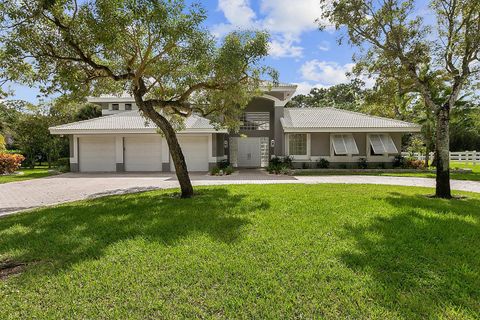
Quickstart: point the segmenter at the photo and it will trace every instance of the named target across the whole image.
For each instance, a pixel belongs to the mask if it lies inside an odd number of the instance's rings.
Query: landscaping
[[[382,169],[367,170],[355,169],[356,170],[347,169],[309,170],[295,170],[293,174],[301,176],[335,175],[368,175],[391,176],[412,177],[435,178],[436,176],[435,167],[428,170],[422,170]],[[450,179],[461,180],[480,181],[480,164],[475,165],[462,163],[463,162],[451,162],[451,166]]]
[[[54,170],[50,169],[46,167],[38,167],[33,169],[27,168],[21,168],[16,172],[12,174],[4,175],[0,175],[0,184],[12,182],[28,180],[33,179],[42,178],[53,175],[58,174],[58,172]]]
[[[191,199],[178,199],[177,190],[157,191],[83,201],[6,217],[0,220],[0,318],[246,318],[331,318],[422,319],[426,318],[473,319],[480,317],[480,194],[456,193],[467,197],[459,200],[432,199],[425,196],[433,193],[434,189],[365,185],[243,185],[197,188],[197,195]]]

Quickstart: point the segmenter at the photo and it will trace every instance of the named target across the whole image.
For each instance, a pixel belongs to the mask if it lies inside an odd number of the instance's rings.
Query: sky
[[[207,11],[208,18],[205,22],[206,27],[216,36],[220,39],[230,31],[241,29],[259,29],[268,31],[271,37],[269,48],[269,55],[264,62],[278,71],[280,82],[298,84],[297,93],[308,93],[312,87],[327,87],[341,83],[350,82],[345,73],[353,68],[352,57],[355,50],[346,42],[341,45],[337,43],[339,33],[331,28],[321,32],[315,20],[321,16],[321,10],[318,0],[204,0],[200,2]],[[38,101],[38,90],[13,84],[12,88],[15,92],[14,98],[26,100],[34,103]],[[367,86],[371,86],[374,81],[365,77]]]

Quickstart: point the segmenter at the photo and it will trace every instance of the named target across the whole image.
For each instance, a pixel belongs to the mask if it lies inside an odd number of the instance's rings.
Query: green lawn
[[[331,172],[325,171],[305,171],[303,172],[299,171],[294,174],[297,175],[305,175],[309,176],[316,175],[364,175],[387,176],[394,176],[415,177],[436,178],[435,169],[436,168],[432,168],[429,172],[397,172],[393,173],[387,172],[382,173],[362,172],[347,172],[349,171],[341,172],[332,170]],[[456,171],[452,170],[451,175],[451,179],[462,180],[480,181],[480,164],[477,164],[474,166],[471,164],[466,165],[465,163],[455,162],[451,162],[451,168],[467,168],[472,169],[472,172],[465,173],[454,172]]]
[[[52,170],[45,167],[39,167],[41,168],[36,168],[32,169],[28,168],[22,168],[17,171],[19,172],[23,172],[23,174],[5,175],[0,175],[0,184],[5,183],[27,180],[46,177],[52,175],[56,174],[56,172],[52,172]]]
[[[171,196],[173,191],[157,191],[139,194],[109,197],[73,203],[0,219],[0,260],[29,262],[23,273],[0,280],[0,319],[51,318],[87,319],[232,318],[277,319],[281,318],[418,319],[474,319],[480,316],[480,194],[468,194],[466,199],[448,201],[426,197],[433,189],[366,185],[237,185],[197,188],[199,194],[193,199],[183,200]]]

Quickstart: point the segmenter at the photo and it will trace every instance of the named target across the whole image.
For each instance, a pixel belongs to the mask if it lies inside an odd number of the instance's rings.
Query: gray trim
[[[69,156],[70,158],[74,157],[74,140],[73,135],[69,135],[68,137],[69,143]]]
[[[79,164],[77,163],[70,163],[70,172],[79,172]]]
[[[169,162],[167,163],[162,163],[162,171],[165,172],[170,172],[170,164]]]
[[[116,163],[116,172],[125,172],[125,167],[124,163]]]

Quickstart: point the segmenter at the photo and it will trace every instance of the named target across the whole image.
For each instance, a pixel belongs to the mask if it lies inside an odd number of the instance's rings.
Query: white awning
[[[370,134],[369,137],[369,142],[372,147],[373,151],[377,154],[383,154],[390,153],[388,154],[398,153],[398,151],[390,135],[386,134]]]
[[[332,136],[333,147],[336,154],[338,155],[359,154],[358,148],[354,139],[353,135],[349,134],[337,134]]]

